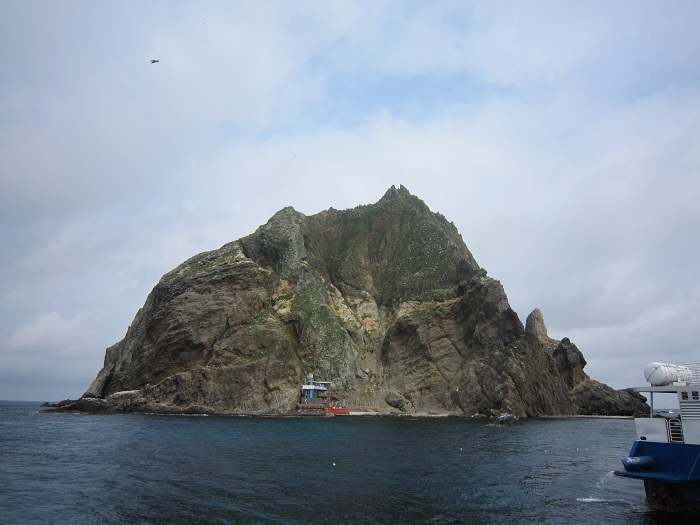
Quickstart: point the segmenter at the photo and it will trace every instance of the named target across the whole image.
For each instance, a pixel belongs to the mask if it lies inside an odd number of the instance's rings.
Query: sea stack
[[[525,328],[510,306],[503,286],[478,265],[454,225],[403,187],[391,187],[377,203],[344,210],[329,209],[309,217],[287,206],[252,234],[193,257],[162,277],[137,313],[123,340],[106,350],[104,366],[80,400],[65,404],[61,409],[94,412],[126,412],[252,414],[292,414],[297,407],[301,386],[309,373],[333,384],[333,396],[339,400],[363,400],[387,414],[527,417],[580,414],[583,385],[590,381],[583,371],[584,359],[572,362],[573,351],[566,344],[555,356],[540,310],[533,311]],[[625,410],[630,415],[644,403],[635,399]],[[609,410],[587,402],[586,410]]]

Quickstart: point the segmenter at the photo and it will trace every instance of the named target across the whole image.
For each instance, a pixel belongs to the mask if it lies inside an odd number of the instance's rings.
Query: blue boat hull
[[[637,440],[634,444],[628,457],[622,460],[624,470],[615,473],[625,477],[643,480],[648,502],[651,508],[700,512],[700,445],[695,445],[680,443],[663,443]]]

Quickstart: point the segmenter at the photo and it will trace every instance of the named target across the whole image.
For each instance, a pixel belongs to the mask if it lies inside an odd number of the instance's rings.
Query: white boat
[[[637,392],[648,393],[647,401],[650,407],[649,417],[635,418],[636,438],[628,457],[622,459],[624,470],[614,472],[618,475],[643,481],[648,505],[655,509],[688,511],[697,516],[700,511],[700,364],[677,365],[654,362],[645,366],[645,377],[651,386],[634,388]],[[663,394],[677,399],[678,408],[656,409],[653,402]]]

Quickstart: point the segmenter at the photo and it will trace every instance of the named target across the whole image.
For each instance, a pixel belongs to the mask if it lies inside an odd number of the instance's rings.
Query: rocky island
[[[535,309],[523,324],[510,306],[503,286],[478,265],[454,225],[402,186],[390,188],[377,203],[346,210],[329,209],[310,216],[285,207],[252,234],[188,260],[161,278],[137,313],[123,340],[106,350],[104,366],[80,400],[60,402],[55,410],[100,413],[136,412],[281,415],[294,413],[303,379],[309,372],[333,383],[333,395],[339,399],[366,399],[387,414],[476,416],[631,415],[647,411],[643,397],[625,390],[617,391],[586,376],[584,356],[569,339],[549,339],[541,312]]]

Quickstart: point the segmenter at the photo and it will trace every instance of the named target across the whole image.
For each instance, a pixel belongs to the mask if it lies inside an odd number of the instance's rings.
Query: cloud
[[[74,342],[82,339],[89,330],[81,316],[76,316],[71,319],[67,319],[57,312],[51,312],[37,317],[28,324],[19,328],[10,339],[10,346],[15,348],[30,349],[47,348],[59,350],[69,354],[75,349]]]
[[[100,341],[101,336],[85,315],[81,313],[71,317],[66,317],[58,312],[50,312],[36,317],[17,329],[3,346],[4,350],[0,355],[0,380],[3,394],[14,399],[28,399],[59,400],[70,396],[77,397],[86,389],[85,378],[95,375],[101,366],[101,360],[94,351],[94,345]]]
[[[0,364],[18,377],[11,387],[7,376],[0,377],[0,399],[41,386],[41,397],[62,397],[61,388],[82,393],[99,369],[105,348],[120,339],[157,279],[188,257],[250,233],[288,204],[306,214],[376,202],[391,185],[402,184],[455,223],[478,262],[503,283],[513,307],[523,319],[536,306],[543,311],[551,336],[571,338],[587,356],[591,376],[618,386],[629,386],[626,370],[643,367],[647,360],[691,359],[700,296],[694,262],[698,258],[700,135],[698,3],[592,2],[581,4],[498,2],[375,2],[85,3],[29,1],[2,5],[0,23],[0,174],[3,190],[0,195]]]

